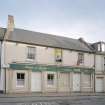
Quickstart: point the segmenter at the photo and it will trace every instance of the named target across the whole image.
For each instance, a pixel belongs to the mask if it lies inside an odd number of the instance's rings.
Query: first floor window
[[[35,60],[33,59],[35,59],[35,47],[30,47],[29,45],[28,50],[27,59]]]
[[[61,63],[62,61],[62,49],[55,49],[55,59],[56,63]]]
[[[48,74],[47,77],[47,81],[48,85],[53,85],[54,83],[54,74]]]
[[[77,65],[79,65],[84,63],[84,54],[82,53],[78,53],[78,58]]]
[[[17,73],[17,86],[22,87],[24,87],[25,81],[25,74],[23,73]]]

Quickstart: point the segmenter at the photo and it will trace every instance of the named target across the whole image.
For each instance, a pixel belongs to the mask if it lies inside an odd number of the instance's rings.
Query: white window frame
[[[98,44],[97,48],[98,46],[98,51],[101,51],[101,44]]]
[[[63,53],[62,49],[59,49],[55,48],[55,62],[58,63],[62,63],[63,61]]]
[[[84,53],[78,53],[78,59],[77,64],[79,65],[83,65],[84,63]]]
[[[105,52],[105,44],[102,44],[101,46],[102,48],[102,52]]]
[[[31,46],[27,46],[27,60],[32,61],[36,60],[35,59],[36,51],[36,47]],[[34,57],[32,58],[28,57],[31,55]],[[33,48],[33,52],[32,50]],[[30,49],[31,49],[31,50],[30,51]],[[32,52],[31,53],[31,51],[32,51]]]
[[[47,76],[47,85],[49,86],[53,86],[54,85],[54,81],[55,75],[52,73],[48,73]]]
[[[25,73],[23,73],[17,72],[16,75],[16,87],[21,87],[21,88],[25,86]],[[19,85],[18,82],[21,81],[23,82],[23,85]],[[22,73],[24,75],[24,79],[22,79]],[[20,74],[20,77],[18,79],[18,74]]]

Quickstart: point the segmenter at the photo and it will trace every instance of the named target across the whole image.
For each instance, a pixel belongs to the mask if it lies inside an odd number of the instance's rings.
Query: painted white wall
[[[54,48],[44,47],[37,46],[37,63],[40,64],[49,64],[54,65],[55,63],[55,57],[54,52]]]
[[[72,65],[75,66],[77,65],[78,56],[78,52],[75,51],[65,50],[63,52],[63,64],[69,66],[71,65],[72,67]],[[89,67],[93,67],[94,65],[94,54],[84,53],[84,62],[83,66]]]
[[[7,64],[13,62],[20,62],[18,61],[24,62],[26,59],[26,53],[27,55],[26,46],[23,44],[18,44],[14,43],[6,42],[5,51],[5,64]]]
[[[55,62],[54,64],[55,60],[54,53],[54,49],[52,48],[43,47],[31,45],[25,44],[18,44],[11,42],[6,42],[5,47],[5,55],[3,56],[5,56],[4,60],[5,58],[4,63],[5,65],[9,66],[8,64],[12,62],[29,62],[43,64],[53,64],[54,66]],[[35,52],[36,54],[35,59],[34,61],[30,60],[27,59],[27,46],[37,47],[36,48],[36,52]]]
[[[94,67],[94,54],[85,53],[84,56],[84,66],[89,67]]]
[[[75,65],[77,64],[78,54],[77,52],[72,51],[68,50],[64,50],[63,53],[63,65],[68,65],[66,66]]]
[[[11,42],[6,42],[4,52],[5,52],[4,55],[5,58],[4,63],[7,65],[12,62],[30,62],[40,64],[49,64],[53,65],[57,64],[55,62],[55,53],[54,48],[53,48],[38,46],[23,44],[18,44]],[[77,64],[78,56],[78,52],[74,51],[67,50],[63,50],[63,60],[62,64],[66,66],[76,66]],[[94,55],[92,54],[84,53],[84,66],[89,67],[93,67],[94,63]],[[32,61],[27,60],[27,46],[37,47],[36,48],[36,52],[35,52],[36,54],[35,59],[36,60]]]

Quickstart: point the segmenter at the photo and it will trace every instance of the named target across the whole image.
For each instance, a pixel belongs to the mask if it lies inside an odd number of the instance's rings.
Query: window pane
[[[98,44],[98,51],[101,51],[101,46],[102,45]]]
[[[48,85],[53,85],[54,83],[54,81],[52,80],[48,80]]]
[[[23,88],[25,81],[25,74],[23,73],[17,73],[17,78],[16,82],[17,86],[22,86]]]
[[[24,79],[24,74],[21,74],[21,79]]]
[[[50,74],[48,74],[47,77],[48,80],[50,80]]]
[[[35,59],[35,47],[28,47],[28,51],[27,58],[30,59]]]
[[[82,53],[78,53],[78,59],[77,63],[78,65],[84,63],[84,54]]]
[[[54,79],[54,75],[52,74],[51,76],[51,80],[53,80]]]
[[[17,86],[24,86],[24,80],[17,80]]]
[[[53,85],[54,83],[54,74],[48,74],[47,77],[47,81],[48,85]]]
[[[105,49],[105,44],[102,44],[102,50],[104,53]]]
[[[17,73],[17,79],[18,79],[22,78],[20,77],[20,73]]]
[[[62,62],[62,50],[60,49],[55,49],[55,61],[58,62]]]

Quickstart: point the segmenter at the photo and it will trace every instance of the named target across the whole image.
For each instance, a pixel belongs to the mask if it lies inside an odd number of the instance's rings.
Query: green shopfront
[[[88,74],[94,73],[94,69],[92,68],[85,68],[81,67],[83,68],[77,67],[72,67],[64,66],[60,67],[62,66],[48,65],[41,65],[35,64],[37,65],[27,64],[17,63],[19,64],[15,63],[12,63],[14,64],[10,64],[10,69],[15,70],[32,70],[33,72],[38,71],[53,71],[58,72],[56,71],[63,72],[79,72],[90,73]]]
[[[11,63],[9,69],[7,73],[8,76],[7,81],[7,90],[8,92],[12,92],[13,89],[13,92],[69,92],[67,91],[72,92],[90,92],[94,91],[94,69],[92,68],[74,67],[65,66],[47,65],[43,65],[35,64],[37,65],[25,63]],[[9,79],[9,80],[14,81],[10,83],[11,85],[11,87],[8,83],[8,77]],[[8,73],[10,74],[12,75],[8,75]],[[78,86],[80,87],[77,87]],[[24,90],[26,91],[23,91]]]

